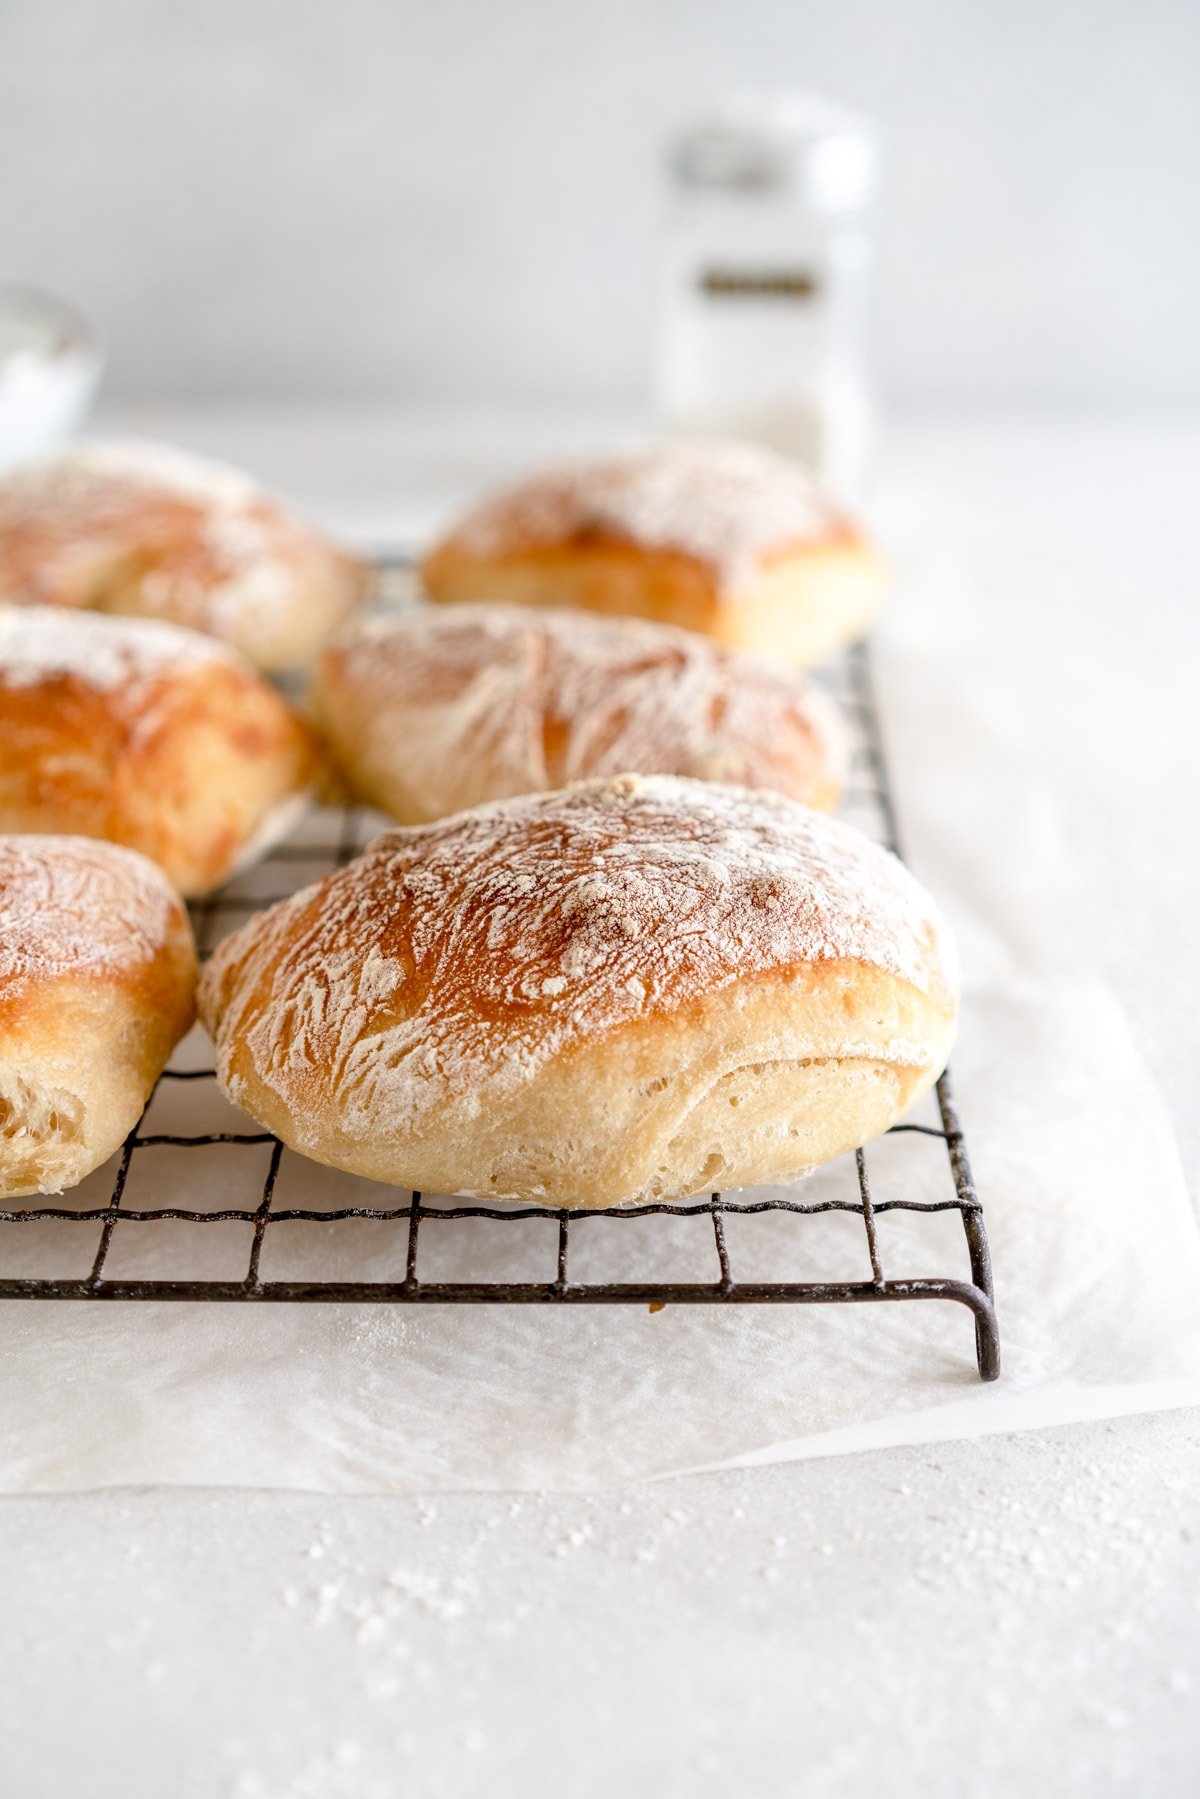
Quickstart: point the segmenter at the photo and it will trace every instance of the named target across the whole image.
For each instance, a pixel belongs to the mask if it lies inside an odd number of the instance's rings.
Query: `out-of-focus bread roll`
[[[230,1097],[299,1152],[340,1168],[416,1189],[591,1208],[792,1178],[886,1130],[937,1077],[946,1059],[958,1006],[955,957],[932,901],[899,861],[851,828],[776,795],[674,778],[624,777],[478,808],[433,825],[386,833],[351,865],[252,920],[218,948],[201,981],[201,1013],[216,1039],[219,1080]]]
[[[306,804],[320,762],[316,741],[280,696],[235,651],[197,633],[159,621],[112,618],[51,608],[0,608],[0,832],[68,833],[109,839],[150,855],[188,897],[208,892],[286,831]]]
[[[172,620],[229,642],[262,669],[279,670],[309,663],[317,648],[356,605],[367,585],[363,564],[291,514],[247,477],[234,470],[160,445],[121,442],[76,446],[0,478],[0,601],[55,605]]]
[[[421,823],[481,803],[622,772],[675,774],[779,791],[822,810],[836,806],[844,779],[848,738],[834,702],[799,675],[770,668],[692,633],[633,619],[607,619],[584,613],[500,606],[413,609],[389,619],[364,622],[321,653],[313,693],[315,715],[355,793],[403,823]]]
[[[608,614],[631,614],[704,632],[737,649],[754,651],[790,666],[808,667],[862,633],[877,612],[886,584],[884,562],[860,529],[826,503],[803,468],[757,446],[716,442],[681,443],[546,471],[478,506],[437,544],[422,564],[423,580],[434,599],[580,607]]]
[[[161,870],[133,851],[83,838],[4,836],[0,838],[0,1194],[6,1197],[59,1192],[76,1184],[114,1152],[134,1126],[171,1050],[192,1022],[197,960],[186,915]]]

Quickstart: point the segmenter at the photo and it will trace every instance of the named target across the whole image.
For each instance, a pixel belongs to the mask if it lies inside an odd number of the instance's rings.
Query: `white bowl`
[[[0,470],[38,455],[75,431],[87,415],[103,367],[103,354],[98,335],[85,317],[61,299],[30,287],[0,284]]]

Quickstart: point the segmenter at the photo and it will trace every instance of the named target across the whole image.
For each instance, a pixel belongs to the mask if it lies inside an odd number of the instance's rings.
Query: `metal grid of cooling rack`
[[[536,1206],[490,1206],[378,1188],[379,1203],[324,1207],[276,1203],[284,1147],[265,1131],[148,1130],[155,1096],[119,1154],[106,1198],[92,1205],[82,1190],[60,1202],[0,1211],[0,1224],[29,1229],[91,1225],[99,1236],[89,1270],[68,1275],[0,1269],[0,1299],[379,1303],[642,1304],[654,1309],[680,1304],[832,1304],[942,1300],[965,1305],[973,1314],[978,1370],[985,1381],[998,1377],[1000,1356],[987,1235],[948,1073],[936,1084],[936,1123],[905,1122],[887,1134],[924,1156],[937,1155],[944,1198],[914,1198],[929,1187],[929,1166],[908,1176],[891,1163],[886,1193],[873,1192],[869,1147],[846,1159],[841,1194],[806,1201],[799,1186],[753,1201],[713,1194],[693,1201],[583,1212]],[[726,1222],[770,1213],[810,1219],[829,1212],[858,1216],[865,1232],[870,1278],[774,1280],[738,1278]],[[572,1246],[582,1232],[627,1230],[634,1219],[711,1219],[711,1279],[601,1281],[572,1278]],[[283,896],[318,870],[346,864],[371,832],[373,820],[349,806],[314,839],[310,834],[281,846],[256,870],[251,891],[238,879],[193,909],[200,953],[248,913]],[[458,1281],[421,1278],[422,1226],[468,1230],[475,1221],[551,1221],[557,1244],[552,1277],[517,1281],[488,1278],[485,1267]],[[891,848],[898,849],[895,811],[882,744],[867,647],[849,649],[823,676],[848,715],[856,740],[845,814]],[[249,1231],[248,1265],[234,1278],[112,1275],[108,1261],[119,1232],[171,1223],[203,1227],[238,1224]],[[262,1273],[263,1246],[291,1226],[341,1224],[367,1220],[390,1227],[387,1278],[269,1278]],[[885,1272],[878,1220],[886,1214],[956,1213],[964,1235],[970,1279]],[[220,1184],[234,1203],[201,1207],[164,1200],[135,1205],[128,1203],[131,1169],[155,1149],[177,1156],[218,1147],[233,1159]],[[404,557],[379,559],[383,603],[403,597],[408,568]],[[212,1068],[169,1068],[155,1094],[182,1084],[216,1089]],[[175,1161],[168,1181],[174,1197],[188,1195],[188,1168]]]

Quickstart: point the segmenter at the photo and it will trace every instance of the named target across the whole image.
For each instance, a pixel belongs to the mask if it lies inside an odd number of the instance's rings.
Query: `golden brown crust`
[[[363,624],[321,652],[312,696],[317,719],[357,795],[404,823],[421,823],[480,803],[617,773],[672,774],[773,789],[824,811],[836,806],[844,780],[847,738],[834,702],[802,678],[725,650],[704,637],[634,619],[603,619],[587,613],[494,606],[419,609]]]
[[[268,842],[299,809],[316,778],[320,756],[312,734],[246,662],[206,638],[163,623],[69,615],[46,608],[0,609],[0,831],[74,834],[107,839],[149,855],[186,896],[203,894],[223,882],[256,844]]]
[[[676,779],[626,777],[477,809],[425,828],[388,833],[347,869],[253,920],[219,948],[201,983],[201,1011],[217,1042],[219,1078],[231,1097],[305,1155],[375,1178],[422,1188],[592,1207],[791,1177],[888,1127],[943,1068],[958,1000],[953,953],[932,903],[902,866],[855,831],[779,797]]]
[[[876,614],[887,582],[883,560],[859,528],[824,504],[802,471],[772,454],[740,445],[683,445],[551,471],[531,478],[467,514],[424,558],[421,575],[433,599],[453,603],[494,601],[531,606],[571,606],[610,615],[633,615],[702,632],[734,648],[750,650],[792,667],[809,666],[863,632]]]
[[[55,1193],[76,1184],[116,1150],[137,1120],[171,1050],[193,1021],[196,958],[187,916],[161,871],[132,851],[76,837],[0,837],[0,1195]]]
[[[309,662],[320,644],[358,603],[366,586],[366,568],[236,472],[159,446],[111,444],[78,447],[0,479],[0,601],[82,608],[170,620],[229,642],[263,669],[285,669]]]

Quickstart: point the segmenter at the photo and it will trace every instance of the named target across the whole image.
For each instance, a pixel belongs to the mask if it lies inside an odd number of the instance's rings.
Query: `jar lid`
[[[762,189],[795,185],[822,211],[848,210],[865,204],[873,187],[877,152],[876,130],[868,118],[818,97],[792,93],[741,93],[732,95],[705,118],[683,131],[671,147],[671,164],[678,179],[687,186]]]

